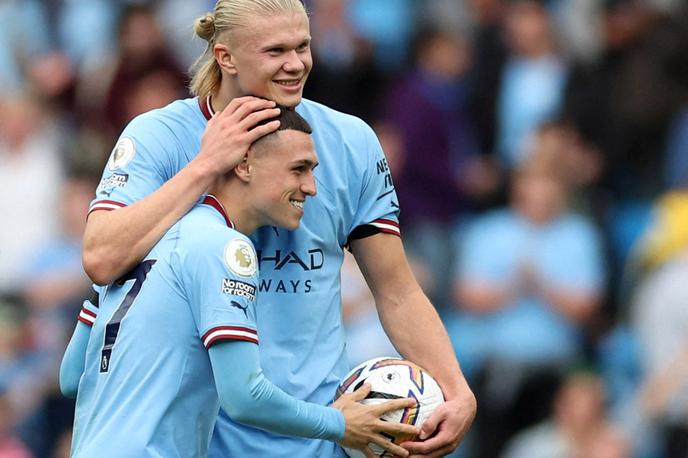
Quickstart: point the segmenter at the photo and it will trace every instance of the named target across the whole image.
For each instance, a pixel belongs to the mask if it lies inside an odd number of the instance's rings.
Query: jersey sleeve
[[[178,153],[179,145],[169,127],[161,120],[157,118],[154,111],[138,116],[126,127],[116,144],[105,167],[101,180],[96,190],[96,196],[89,208],[89,213],[96,210],[112,210],[129,205],[149,195],[173,176],[171,157]]]
[[[350,196],[353,202],[358,202],[348,240],[363,238],[381,232],[400,236],[399,223],[399,208],[398,201],[389,167],[381,146],[373,130],[364,123],[361,129],[361,137],[360,141],[362,152],[356,152],[364,155],[361,166],[365,168],[360,189],[355,190],[351,188],[350,192],[355,193]]]
[[[83,302],[81,309],[77,318],[78,321],[90,327],[93,325],[97,316],[99,307],[99,298],[103,288],[94,284],[92,287],[92,293],[90,297]]]
[[[259,344],[256,323],[257,259],[255,250],[251,242],[245,237],[236,232],[222,231],[219,235],[217,233],[204,234],[193,243],[189,252],[185,257],[183,268],[184,272],[184,283],[200,337],[206,350],[221,341],[243,341]]]
[[[221,404],[230,417],[236,421],[270,431],[285,435],[332,440],[339,440],[345,435],[345,417],[338,409],[300,400],[291,396],[269,381],[264,375],[260,365],[259,347],[242,342],[210,348],[209,354]]]

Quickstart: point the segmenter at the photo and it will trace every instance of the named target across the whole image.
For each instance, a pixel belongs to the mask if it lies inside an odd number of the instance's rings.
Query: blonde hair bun
[[[199,18],[195,21],[194,26],[195,31],[198,36],[206,41],[210,42],[214,38],[215,34],[215,16],[211,13],[206,13],[205,15]]]

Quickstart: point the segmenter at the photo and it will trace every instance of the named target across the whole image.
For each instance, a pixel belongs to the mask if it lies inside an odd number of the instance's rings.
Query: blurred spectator
[[[56,443],[51,458],[70,458],[72,435],[72,431],[67,429],[60,437]]]
[[[688,185],[688,101],[672,121],[669,130],[665,154],[664,173],[664,186],[668,188],[672,188],[683,185]]]
[[[571,213],[567,208],[567,185],[559,169],[560,159],[537,155],[518,168],[513,184],[511,208],[500,210],[478,217],[467,231],[463,240],[455,291],[460,313],[460,329],[467,328],[466,333],[456,330],[459,355],[466,351],[480,358],[506,358],[526,364],[561,364],[577,355],[581,348],[580,333],[598,307],[604,284],[604,275],[598,236],[595,227],[584,217]],[[480,340],[471,343],[471,334]]]
[[[105,104],[107,120],[115,131],[119,132],[135,116],[145,111],[163,106],[186,94],[187,77],[170,50],[157,22],[152,9],[146,6],[127,6],[122,16],[119,26],[119,51],[114,68],[114,73],[108,89]]]
[[[646,375],[642,394],[644,399],[643,411],[645,424],[659,427],[665,448],[666,456],[687,456],[688,449],[688,337],[685,331],[688,324],[688,284],[686,280],[688,273],[688,240],[686,228],[686,217],[688,213],[688,192],[674,192],[659,201],[663,212],[645,239],[643,247],[639,250],[641,263],[645,268],[634,289],[631,325],[639,340],[642,366]]]
[[[605,399],[602,381],[595,375],[581,372],[569,376],[558,391],[554,403],[552,416],[546,421],[523,431],[511,440],[501,458],[631,458],[629,444],[607,417],[604,403]]]
[[[638,285],[633,306],[632,325],[639,338],[643,365],[646,375],[642,396],[644,401],[642,412],[646,426],[653,425],[660,430],[662,442],[665,446],[665,456],[686,456],[688,452],[688,373],[688,339],[685,332],[688,321],[686,277],[688,270],[688,247],[678,256],[649,275]]]
[[[468,2],[473,19],[472,42],[472,60],[473,64],[469,70],[469,78],[471,90],[470,97],[470,114],[475,126],[477,139],[480,153],[491,154],[496,152],[497,110],[501,74],[507,55],[506,47],[503,39],[502,24],[506,9],[503,0],[470,0]]]
[[[670,122],[666,140],[666,148],[664,156],[664,188],[688,187],[688,58],[688,34],[684,33],[688,26],[688,5],[684,5],[683,10],[675,15],[674,20],[671,24],[671,42],[667,45],[665,57],[662,65],[669,77],[677,86],[677,93],[680,104]]]
[[[502,73],[497,115],[498,127],[497,148],[503,166],[508,169],[514,168],[524,159],[527,152],[525,141],[532,135],[539,124],[557,117],[563,105],[564,93],[568,76],[567,63],[557,49],[551,19],[541,0],[512,0],[506,12],[505,30],[506,40],[509,55]]]
[[[306,96],[338,110],[358,116],[371,123],[375,117],[384,79],[382,72],[375,66],[373,44],[356,31],[346,7],[351,4],[346,0],[312,0],[310,11],[311,31],[313,38],[312,47],[315,63],[313,70],[309,76],[305,91]]]
[[[550,0],[548,3],[557,32],[558,40],[564,53],[573,61],[589,63],[598,59],[602,50],[602,36],[601,27],[603,4],[607,1],[591,0]]]
[[[475,2],[471,0],[424,0],[417,9],[417,21],[416,28],[430,27],[434,27],[459,33],[468,33],[473,25],[474,18],[471,15],[469,4],[478,3],[482,1]]]
[[[83,121],[83,119],[75,119],[78,113],[72,113],[75,109],[77,76],[75,67],[66,55],[58,50],[43,55],[38,59],[33,60],[28,67],[27,82],[29,86],[41,105],[42,110],[49,113],[58,122],[63,121]]]
[[[380,69],[390,72],[398,70],[405,62],[408,57],[409,44],[414,32],[414,19],[416,15],[416,2],[412,0],[348,0],[350,17],[358,33],[363,36],[374,44],[374,53],[375,61]]]
[[[12,411],[12,407],[5,396],[4,389],[0,387],[0,457],[5,458],[32,458],[32,455],[27,448],[14,433],[14,416]]]
[[[42,403],[47,383],[52,379],[50,370],[46,370],[47,363],[55,364],[54,358],[47,360],[37,353],[32,352],[31,345],[26,328],[26,313],[22,309],[22,304],[15,302],[0,302],[0,387],[4,392],[4,397],[10,405],[13,413],[13,427],[22,423],[30,416],[36,407]]]
[[[572,123],[561,120],[554,120],[541,125],[525,145],[532,152],[529,154],[554,163],[559,163],[558,167],[566,172],[562,177],[565,181],[568,188],[568,203],[572,209],[596,220],[600,213],[598,198],[595,191],[602,173],[603,160],[599,151],[592,145],[585,141]]]
[[[479,191],[489,179],[488,172],[479,166],[474,134],[467,115],[467,90],[465,76],[470,63],[469,49],[465,41],[451,34],[437,30],[429,30],[418,39],[416,60],[413,69],[407,77],[391,87],[387,97],[383,118],[398,130],[404,145],[405,159],[402,167],[394,175],[397,192],[403,212],[401,221],[405,247],[409,254],[417,260],[423,260],[434,278],[434,288],[426,292],[437,308],[447,307],[451,300],[447,294],[450,288],[453,251],[451,247],[451,232],[457,216],[470,210],[470,195]]]
[[[0,294],[17,294],[20,286],[21,267],[33,247],[46,241],[51,235],[57,221],[58,197],[63,177],[57,136],[33,99],[24,95],[0,99],[0,192],[0,212],[3,216],[3,222],[0,226]]]
[[[58,48],[66,54],[73,64],[79,67],[90,65],[101,59],[111,47],[115,37],[115,23],[120,7],[119,2],[114,2],[107,0],[42,0],[42,5],[46,16],[50,19],[48,23],[51,41]]]
[[[203,52],[206,44],[202,39],[189,39],[192,37],[197,38],[193,30],[193,24],[195,19],[214,9],[215,0],[158,0],[153,3],[155,7],[156,17],[170,43],[169,48],[174,51],[176,58],[185,68],[189,68]]]
[[[28,63],[47,50],[50,40],[47,32],[48,28],[41,1],[33,0],[5,0],[0,3],[0,97],[23,88],[26,67]]]
[[[465,373],[477,384],[476,390],[481,409],[475,422],[479,435],[477,456],[493,456],[515,427],[503,418],[517,415],[522,419],[536,419],[557,375],[581,354],[585,327],[598,310],[604,283],[602,259],[597,231],[590,221],[569,211],[567,207],[567,186],[562,174],[560,159],[544,156],[540,153],[520,165],[514,178],[511,207],[479,216],[472,222],[462,238],[455,290],[458,311],[445,321]],[[535,394],[524,409],[515,407],[524,393]]]
[[[72,173],[65,182],[60,198],[60,225],[44,245],[35,247],[27,257],[28,263],[24,267],[24,273],[22,295],[30,311],[30,325],[33,331],[34,349],[46,352],[53,358],[59,359],[65,341],[69,336],[74,319],[83,298],[90,293],[90,281],[83,271],[81,260],[81,243],[86,220],[85,216],[94,193],[96,180],[91,176]]]
[[[604,3],[605,7],[602,23],[604,51],[600,60],[590,65],[579,65],[573,69],[567,95],[567,111],[585,137],[599,148],[605,159],[605,170],[603,183],[617,203],[618,211],[609,223],[612,230],[634,217],[626,214],[622,205],[637,205],[655,197],[661,190],[662,151],[668,121],[683,98],[679,96],[677,85],[669,76],[663,64],[668,50],[685,32],[685,27],[671,27],[672,19],[660,17],[646,2],[635,0],[617,0]]]

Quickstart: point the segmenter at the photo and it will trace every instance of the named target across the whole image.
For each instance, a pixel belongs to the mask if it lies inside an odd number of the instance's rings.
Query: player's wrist
[[[199,156],[190,161],[186,168],[188,172],[196,183],[202,184],[204,191],[209,187],[218,175],[217,167],[214,167],[211,162],[203,159]]]
[[[477,405],[475,397],[465,378],[461,376],[460,380],[454,381],[453,383],[445,385],[441,385],[444,396],[446,401],[452,401],[457,400],[461,402],[468,402]]]
[[[328,439],[337,442],[341,441],[345,437],[346,429],[346,421],[344,416],[341,410],[337,408],[332,407],[330,408],[331,414],[330,421],[328,422],[330,426],[328,434],[329,435]]]

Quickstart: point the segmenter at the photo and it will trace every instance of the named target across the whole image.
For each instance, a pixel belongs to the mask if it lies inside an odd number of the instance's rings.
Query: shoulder
[[[141,137],[146,138],[155,137],[159,139],[175,138],[169,134],[175,134],[180,126],[184,126],[196,121],[200,121],[200,111],[195,107],[196,99],[183,99],[175,101],[164,107],[152,110],[141,114],[132,119],[125,128],[122,135],[124,137]]]
[[[227,227],[225,223],[214,217],[211,211],[201,206],[196,206],[178,222],[178,232],[172,236],[178,238],[177,249],[188,261],[205,262],[214,258],[219,260],[220,256],[231,270],[242,276],[252,276],[257,270],[257,257],[254,245],[247,236],[231,228]]]
[[[319,103],[306,99],[302,99],[302,101],[297,107],[297,112],[310,122],[315,134],[320,129],[325,129],[333,131],[337,131],[350,136],[365,138],[370,135],[374,135],[372,128],[363,120],[355,116],[338,111]]]

